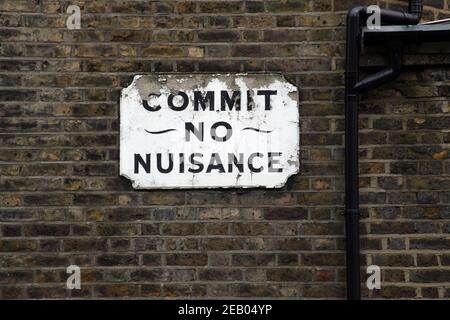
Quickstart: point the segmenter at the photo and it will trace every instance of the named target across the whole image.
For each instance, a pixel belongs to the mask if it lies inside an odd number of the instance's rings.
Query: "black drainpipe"
[[[347,300],[357,300],[361,299],[360,240],[359,222],[360,218],[359,203],[358,147],[358,118],[359,94],[374,88],[397,77],[400,73],[402,50],[402,44],[397,42],[388,43],[390,54],[390,66],[383,70],[359,82],[359,62],[361,42],[361,35],[363,24],[365,25],[368,17],[366,7],[358,6],[349,11],[347,17],[347,39],[345,85],[345,213],[347,281]],[[408,12],[381,9],[381,22],[385,25],[409,25],[418,24],[422,15],[422,0],[410,0]]]

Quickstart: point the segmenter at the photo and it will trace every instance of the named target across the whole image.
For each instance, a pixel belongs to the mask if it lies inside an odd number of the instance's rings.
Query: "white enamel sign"
[[[173,75],[136,76],[131,85],[122,91],[120,106],[120,174],[131,180],[135,189],[202,188],[239,188],[262,187],[271,188],[282,187],[290,176],[299,172],[299,123],[298,92],[296,87],[277,74],[193,75]]]

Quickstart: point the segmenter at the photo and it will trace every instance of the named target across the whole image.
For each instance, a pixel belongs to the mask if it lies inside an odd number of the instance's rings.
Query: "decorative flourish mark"
[[[247,127],[243,129],[242,130],[242,131],[247,130],[251,130],[256,132],[265,133],[269,133],[273,132],[273,130],[267,131],[269,130],[263,130],[256,128],[251,127]]]
[[[153,134],[161,134],[173,131],[177,131],[177,129],[165,129],[167,130],[158,131],[154,131],[144,130],[148,133]]]

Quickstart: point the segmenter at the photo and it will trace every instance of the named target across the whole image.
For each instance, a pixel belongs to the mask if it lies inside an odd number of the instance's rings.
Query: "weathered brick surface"
[[[234,1],[54,0],[2,0],[0,8],[0,298],[117,298],[210,297],[341,298],[345,297],[344,226],[339,210],[343,207],[343,83],[346,9],[355,4],[379,4],[393,8],[405,5],[400,1],[332,0]],[[133,191],[128,180],[118,177],[118,98],[121,89],[129,84],[135,74],[162,72],[258,72],[279,71],[299,86],[301,122],[301,171],[282,190],[210,191]],[[383,269],[382,291],[364,291],[365,298],[450,298],[450,108],[448,104],[450,68],[449,45],[408,47],[402,77],[363,97],[360,112],[362,233],[363,265],[378,264]],[[66,267],[74,263],[82,268],[82,290],[65,290]],[[424,19],[448,18],[448,1],[426,1]],[[82,30],[65,29],[66,9],[71,3],[81,6]],[[376,47],[362,60],[368,71],[386,62],[381,49]]]

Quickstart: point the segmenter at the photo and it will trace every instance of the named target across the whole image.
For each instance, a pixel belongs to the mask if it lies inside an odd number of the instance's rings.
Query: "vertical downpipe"
[[[359,200],[358,148],[358,118],[359,96],[355,86],[359,80],[359,62],[361,38],[361,24],[367,20],[366,8],[360,6],[349,10],[347,17],[347,36],[346,59],[345,88],[345,231],[347,290],[347,299],[352,300],[361,300],[360,240],[359,219],[360,221]],[[410,0],[408,12],[385,10],[381,11],[381,20],[395,25],[401,25],[416,24],[420,22],[423,4],[422,0]],[[368,90],[396,77],[400,73],[401,55],[401,43],[391,51],[392,68],[368,78],[359,85],[359,89]]]
[[[359,78],[359,63],[360,45],[361,19],[364,11],[364,7],[355,7],[349,11],[347,18],[347,42],[346,55],[345,100],[345,232],[347,291],[347,299],[352,300],[358,300],[361,298],[360,287],[360,255],[359,232],[359,194],[358,161],[358,116],[359,96],[354,87]]]

